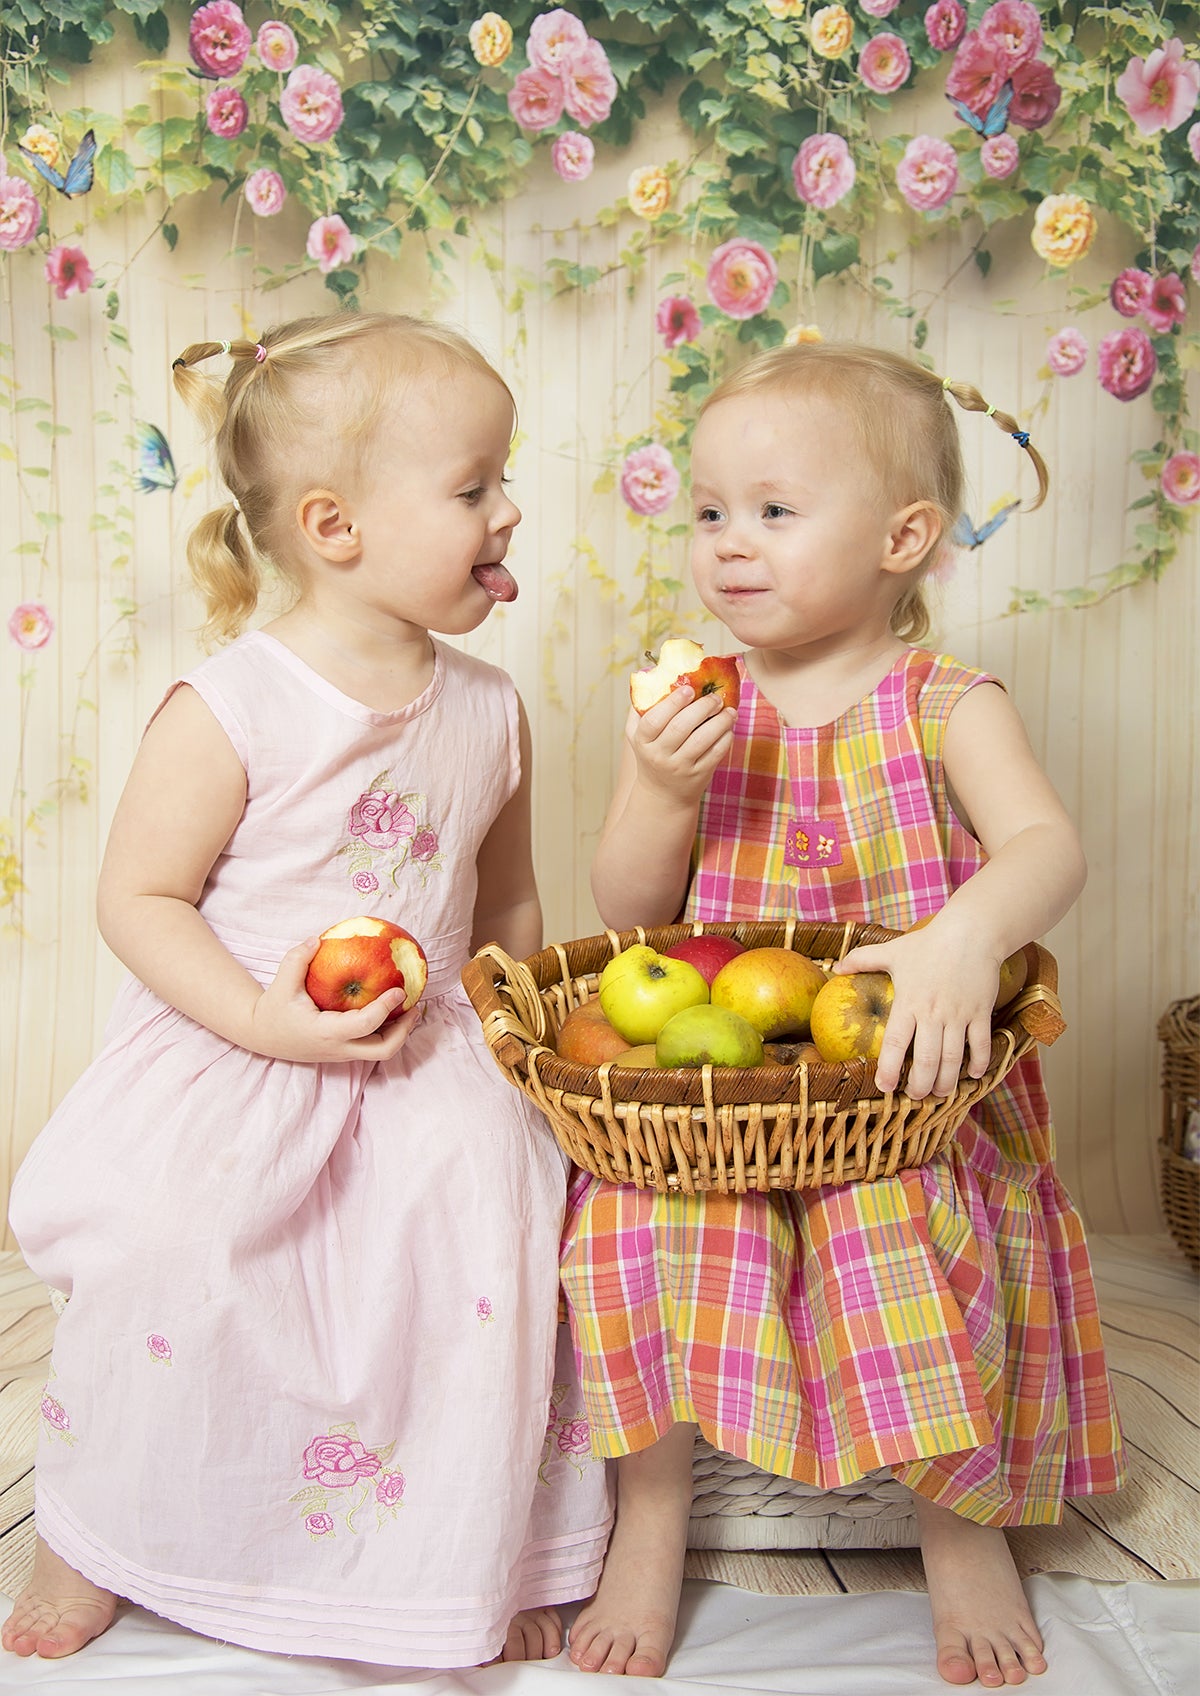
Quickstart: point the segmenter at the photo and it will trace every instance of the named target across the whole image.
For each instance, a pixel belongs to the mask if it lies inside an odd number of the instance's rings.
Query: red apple
[[[605,1016],[598,999],[593,998],[570,1011],[564,1020],[555,1046],[560,1058],[595,1068],[623,1053],[631,1046],[615,1029]]]
[[[806,956],[782,946],[744,950],[721,969],[711,987],[711,1002],[737,1013],[750,1022],[765,1040],[808,1036],[810,1013],[815,997],[827,980],[823,968]]]
[[[695,696],[719,692],[724,706],[737,708],[740,697],[740,681],[736,658],[732,655],[706,656],[700,644],[686,638],[669,638],[663,642],[657,662],[649,668],[633,672],[630,681],[630,693],[633,707],[641,715],[667,696],[675,685],[682,682],[690,685]]]
[[[706,933],[688,937],[662,950],[663,956],[686,961],[695,966],[710,986],[721,968],[737,955],[745,952],[745,946],[734,937]]]
[[[378,917],[362,916],[343,921],[321,933],[318,948],[309,965],[305,990],[321,1010],[347,1011],[365,1006],[390,989],[404,988],[405,1000],[389,1017],[396,1018],[416,1005],[427,982],[427,960],[421,945],[402,927]]]

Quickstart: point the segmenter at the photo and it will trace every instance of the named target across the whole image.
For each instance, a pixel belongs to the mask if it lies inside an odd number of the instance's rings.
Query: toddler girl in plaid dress
[[[854,949],[838,970],[889,972],[895,998],[876,1072],[881,1089],[904,1087],[913,1098],[951,1093],[963,1063],[972,1077],[985,1072],[1000,962],[1066,913],[1086,878],[1079,841],[1005,691],[992,678],[918,645],[929,627],[920,584],[961,507],[963,475],[954,404],[992,417],[1031,457],[1045,499],[1046,470],[1024,431],[970,388],[875,349],[821,344],[775,350],[749,362],[708,399],[697,428],[693,454],[694,576],[703,603],[745,647],[739,709],[681,687],[628,727],[623,765],[592,873],[597,906],[608,926],[773,918],[927,926],[887,944]],[[1053,1169],[1053,1134],[1036,1053],[972,1112],[951,1149],[923,1168],[866,1184],[743,1196],[658,1194],[579,1175],[569,1201],[562,1267],[595,1451],[618,1458],[618,1519],[600,1588],[571,1631],[571,1657],[586,1670],[661,1675],[672,1644],[688,1520],[694,1435],[770,1471],[829,1489],[885,1466],[913,1490],[942,1678],[949,1683],[1018,1684],[1047,1665],[1002,1527],[1057,1522],[1066,1496],[1117,1489],[1124,1466],[1082,1226]]]

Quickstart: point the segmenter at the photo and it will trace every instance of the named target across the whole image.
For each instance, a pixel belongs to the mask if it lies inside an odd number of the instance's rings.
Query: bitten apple
[[[390,989],[404,988],[405,1000],[388,1018],[395,1018],[414,1007],[427,985],[427,960],[420,943],[402,927],[378,917],[361,916],[341,922],[320,934],[319,946],[308,967],[305,990],[321,1010],[345,1011],[365,1006]]]
[[[599,980],[599,999],[603,1012],[617,1031],[633,1045],[654,1042],[667,1019],[685,1007],[709,1001],[709,988],[700,972],[686,961],[669,959],[645,944],[636,944],[622,951],[605,965]]]
[[[589,1066],[597,1067],[628,1050],[631,1045],[615,1029],[605,1016],[598,999],[592,998],[569,1012],[560,1029],[555,1049],[562,1059]]]
[[[662,951],[665,957],[687,961],[698,970],[710,986],[718,973],[728,961],[745,951],[744,945],[735,938],[718,934],[703,933],[687,937]]]
[[[812,1005],[810,1021],[812,1039],[824,1060],[844,1063],[856,1059],[878,1060],[893,1000],[893,983],[888,973],[876,971],[832,975],[818,993]]]
[[[700,1004],[683,1010],[668,1020],[659,1033],[656,1044],[656,1059],[659,1067],[698,1066],[703,1065],[749,1067],[757,1066],[763,1063],[763,1044],[759,1033],[747,1020],[725,1008],[708,1004]]]
[[[719,692],[724,706],[737,708],[740,697],[740,683],[736,658],[732,655],[706,656],[700,644],[686,638],[668,638],[663,642],[657,662],[651,667],[633,672],[630,681],[630,695],[634,709],[641,715],[668,695],[675,684],[688,683],[696,696]]]
[[[780,946],[745,950],[724,966],[712,983],[710,995],[713,1004],[723,1006],[747,1019],[765,1040],[808,1036],[810,1014],[816,995],[827,980],[823,968],[804,955]]]

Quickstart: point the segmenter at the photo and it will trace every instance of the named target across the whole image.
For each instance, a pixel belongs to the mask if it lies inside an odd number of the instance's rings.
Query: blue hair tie
[[[1028,431],[1020,430],[1011,433],[1013,438],[1023,449],[1029,446],[1030,437]]]

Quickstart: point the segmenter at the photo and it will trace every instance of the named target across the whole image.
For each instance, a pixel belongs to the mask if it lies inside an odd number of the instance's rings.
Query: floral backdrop
[[[121,275],[102,274],[77,236],[79,199],[150,206],[153,238],[173,249],[197,196],[217,185],[237,257],[246,221],[277,217],[289,201],[303,208],[304,246],[257,285],[269,289],[315,267],[335,300],[355,304],[374,273],[414,247],[434,273],[480,209],[519,192],[537,149],[566,183],[583,182],[606,151],[633,150],[649,103],[671,97],[691,139],[687,157],[637,163],[623,199],[601,215],[622,230],[619,267],[636,278],[654,247],[685,240],[686,259],[653,309],[669,397],[648,434],[620,443],[602,490],[618,488],[633,524],[669,532],[695,406],[729,365],[758,347],[821,335],[815,289],[827,277],[869,293],[907,325],[916,358],[952,288],[920,308],[864,258],[863,238],[884,216],[901,214],[910,244],[957,227],[969,235],[968,260],[990,282],[999,231],[1016,224],[1061,286],[1061,324],[1046,342],[1036,414],[1050,408],[1058,383],[1096,383],[1101,408],[1151,394],[1154,425],[1134,455],[1146,475],[1118,554],[1065,590],[1014,592],[1012,611],[1088,605],[1160,575],[1173,563],[1200,498],[1200,454],[1188,415],[1186,374],[1199,360],[1193,301],[1200,282],[1200,74],[1195,7],[878,0],[816,6],[804,0],[583,0],[571,9],[515,3],[496,13],[442,0],[242,6],[214,0],[189,12],[151,0],[9,0],[0,34],[3,79],[0,244],[6,266],[37,265],[57,301],[100,290],[114,351],[129,347]],[[71,71],[130,28],[141,45],[146,99],[114,113],[70,106]],[[141,495],[173,487],[177,475],[168,441],[154,424],[137,424],[127,486]],[[1071,272],[1106,224],[1117,227],[1127,260],[1104,291],[1072,283]],[[18,771],[10,816],[0,828],[0,904],[18,909],[23,882],[17,823],[28,793]],[[649,564],[639,615],[645,645],[671,628],[678,581]],[[9,604],[8,637],[26,655],[53,641],[53,615],[37,596]],[[539,285],[553,293],[594,289],[599,268],[553,257]],[[1012,507],[977,526],[964,515],[954,541],[980,546]],[[41,507],[28,465],[21,476],[48,542],[61,515]],[[119,489],[102,523],[123,542]],[[69,754],[56,791],[85,783]],[[9,409],[40,405],[8,380]],[[917,90],[945,96],[935,124]],[[116,605],[116,638],[137,607]]]

